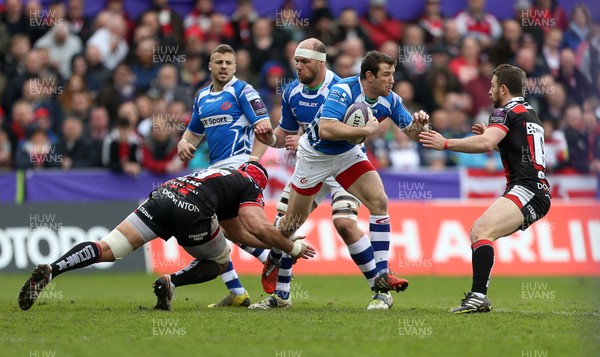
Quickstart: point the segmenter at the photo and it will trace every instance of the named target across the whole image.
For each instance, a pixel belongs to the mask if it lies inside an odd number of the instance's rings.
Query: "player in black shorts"
[[[527,227],[547,214],[551,204],[550,188],[546,179],[545,160],[544,131],[543,126],[534,110],[523,98],[523,85],[526,79],[523,71],[519,67],[503,64],[494,69],[489,95],[496,109],[490,117],[488,128],[483,124],[475,124],[472,129],[475,136],[459,139],[446,139],[440,134],[434,131],[422,132],[419,138],[425,147],[440,150],[445,149],[469,153],[483,153],[496,149],[500,152],[507,179],[507,185],[503,196],[497,199],[475,222],[471,230],[473,277],[472,287],[459,306],[451,310],[452,313],[488,312],[492,308],[490,300],[486,296],[491,271],[494,261],[493,241]]]
[[[153,285],[157,300],[156,309],[170,310],[174,287],[199,283],[214,279],[228,266],[230,250],[221,227],[226,231],[229,238],[233,241],[260,248],[270,248],[274,246],[287,252],[297,258],[309,258],[314,256],[314,249],[298,241],[292,242],[270,223],[263,209],[264,203],[262,192],[266,185],[268,177],[265,169],[257,162],[249,162],[241,166],[239,170],[219,169],[209,169],[167,181],[151,193],[148,199],[106,236],[98,242],[85,242],[78,244],[53,263],[38,265],[20,291],[18,301],[21,309],[28,310],[33,304],[44,287],[53,279],[65,272],[85,267],[95,263],[113,261],[123,258],[144,244],[158,237],[167,240],[173,235],[178,242],[195,260],[187,267],[174,274],[161,276]]]

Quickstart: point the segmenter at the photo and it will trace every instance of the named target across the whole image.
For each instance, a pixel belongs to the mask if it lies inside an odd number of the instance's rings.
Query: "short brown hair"
[[[385,63],[394,66],[398,63],[396,60],[388,55],[378,51],[370,51],[366,53],[361,64],[360,76],[361,80],[366,78],[366,73],[370,70],[376,77],[378,72],[380,63]]]
[[[495,68],[491,73],[497,77],[497,83],[498,87],[505,85],[510,93],[512,95],[524,96],[524,88],[526,83],[526,79],[525,72],[518,67],[507,64],[501,64]]]
[[[223,54],[226,53],[230,53],[234,55],[235,58],[235,52],[233,48],[229,45],[225,44],[221,44],[212,50],[210,58],[211,58],[212,61],[212,58],[215,53]]]

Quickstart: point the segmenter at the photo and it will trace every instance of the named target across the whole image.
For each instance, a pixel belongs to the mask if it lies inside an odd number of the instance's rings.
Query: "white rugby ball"
[[[355,127],[364,127],[368,121],[373,115],[371,109],[369,105],[363,102],[356,102],[348,108],[344,117],[343,122],[348,125]],[[346,140],[350,143],[356,145],[360,144],[364,142],[366,138],[358,138],[353,140]]]

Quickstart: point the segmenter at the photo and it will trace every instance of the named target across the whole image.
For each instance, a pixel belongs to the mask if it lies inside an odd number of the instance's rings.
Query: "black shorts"
[[[551,203],[551,197],[549,192],[542,191],[521,185],[513,185],[504,192],[503,197],[507,198],[514,202],[520,209],[524,217],[524,221],[520,229],[523,230],[527,229],[530,225],[544,217],[550,209]]]
[[[200,207],[175,191],[160,187],[153,191],[147,200],[140,205],[134,212],[157,236],[167,241],[171,236],[175,236],[180,246],[194,246],[206,243],[212,239],[211,232],[211,221],[215,211],[207,207]]]

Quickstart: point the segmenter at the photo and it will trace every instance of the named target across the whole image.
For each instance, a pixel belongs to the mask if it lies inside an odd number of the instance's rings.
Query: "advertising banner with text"
[[[493,270],[494,275],[575,275],[600,276],[600,205],[592,201],[583,204],[553,202],[550,213],[525,231],[521,231],[495,242],[495,262]],[[471,275],[471,253],[469,235],[471,225],[485,210],[492,201],[485,200],[480,202],[470,202],[464,203],[435,201],[405,203],[392,201],[389,208],[392,228],[390,254],[390,266],[392,271],[405,275]],[[343,274],[361,274],[351,259],[343,242],[336,233],[332,223],[330,206],[322,204],[311,215],[299,232],[317,251],[317,257],[311,261],[302,260],[293,267],[296,274],[334,275]],[[175,271],[189,263],[192,259],[171,239],[167,242],[156,239],[145,249],[148,271],[161,274]],[[233,246],[232,256],[237,272],[244,274],[259,274],[262,266],[254,257]],[[368,212],[363,206],[360,213],[359,228],[368,231]],[[268,217],[275,217],[275,204],[270,203],[267,207]]]

